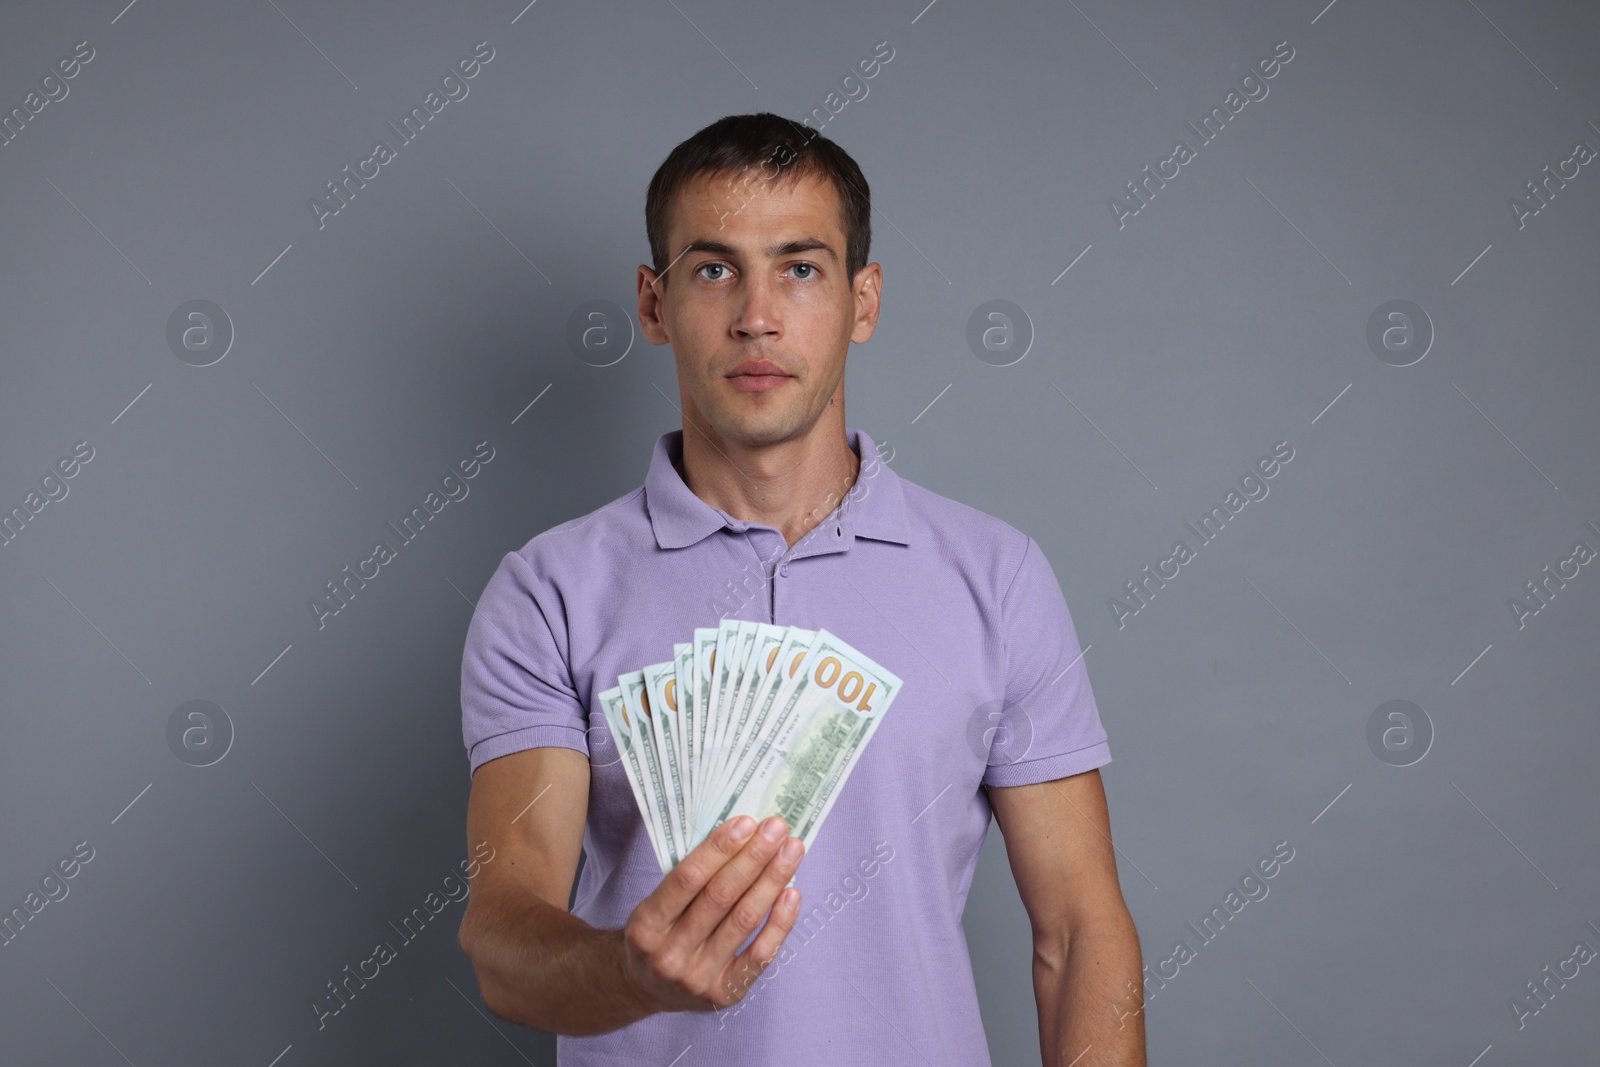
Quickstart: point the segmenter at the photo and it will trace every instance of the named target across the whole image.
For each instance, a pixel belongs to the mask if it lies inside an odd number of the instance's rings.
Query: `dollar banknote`
[[[724,619],[714,627],[695,627],[690,641],[672,644],[672,658],[618,675],[617,684],[597,695],[657,861],[666,874],[721,823],[747,813],[759,821],[780,814],[808,851],[862,754],[903,684],[902,679],[828,630]]]
[[[657,830],[662,836],[660,851],[675,865],[685,853],[681,849],[679,820],[673,811],[677,800],[671,795],[676,783],[669,780],[665,768],[665,749],[660,737],[660,725],[648,701],[644,671],[640,669],[618,676],[624,704],[632,714],[637,736],[642,737],[639,746],[647,781],[646,797],[657,817]]]
[[[637,747],[639,739],[622,695],[623,689],[618,685],[601,692],[597,697],[637,803],[655,854],[664,871],[670,869],[662,844],[659,816],[654,799],[654,790],[642,766],[642,757]]]
[[[824,629],[818,630],[792,672],[778,671],[759,729],[753,729],[750,746],[733,766],[718,794],[718,802],[704,810],[701,826],[710,828],[744,813],[762,819],[777,813],[789,823],[790,831],[809,848],[850,773],[902,685],[902,680]]]

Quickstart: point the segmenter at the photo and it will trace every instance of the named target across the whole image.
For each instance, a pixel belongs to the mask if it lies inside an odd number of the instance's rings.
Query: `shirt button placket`
[[[784,554],[787,548],[780,533],[774,531],[763,531],[760,540],[760,545],[764,558],[770,561],[765,565],[771,568],[768,589],[769,623],[775,624],[777,609],[777,585],[779,577],[787,576],[787,561]],[[775,550],[779,554],[775,556],[769,554]]]

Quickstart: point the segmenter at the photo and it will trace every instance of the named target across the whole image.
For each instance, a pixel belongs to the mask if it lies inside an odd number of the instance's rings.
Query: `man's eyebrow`
[[[766,248],[767,257],[771,258],[811,251],[822,251],[837,263],[838,255],[829,244],[819,238],[800,238]],[[695,252],[703,252],[738,258],[740,254],[739,250],[723,242],[707,238],[701,238],[692,241],[684,248],[679,257]]]

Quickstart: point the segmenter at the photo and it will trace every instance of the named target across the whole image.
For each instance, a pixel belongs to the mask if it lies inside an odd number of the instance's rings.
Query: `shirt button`
[[[779,575],[786,577],[788,573],[788,568],[786,564],[780,566],[779,571]]]

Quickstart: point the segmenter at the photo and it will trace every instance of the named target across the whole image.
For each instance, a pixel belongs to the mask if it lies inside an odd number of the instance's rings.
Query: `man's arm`
[[[1142,963],[1136,928],[1121,896],[1103,786],[1098,768],[1060,779],[1016,787],[985,787],[1005,841],[1010,866],[1032,926],[1034,985],[1039,1017],[1041,1051],[1045,1067],[1145,1067],[1143,1017]]]
[[[567,911],[587,816],[590,771],[587,756],[573,748],[539,747],[496,758],[477,768],[469,794],[468,843],[488,842],[495,851],[474,876],[458,939],[474,966],[487,1007],[504,1018],[559,1034],[588,1035],[612,1031],[659,1011],[710,1011],[736,1003],[774,957],[798,915],[800,891],[783,892],[804,851],[776,816],[762,824],[773,836],[757,833],[750,817],[728,820],[711,833],[635,908],[624,928],[599,930]],[[734,953],[765,918],[766,925],[743,953]],[[793,840],[792,856],[779,850]]]
[[[485,762],[474,774],[469,796],[467,831],[470,846],[488,840],[495,859],[481,866],[473,880],[458,940],[474,965],[486,1005],[500,1016],[553,1032],[593,1034],[624,1026],[651,1013],[649,1008],[623,978],[620,930],[597,930],[567,911],[579,857],[587,811],[590,768],[584,753],[568,748],[540,746]]]

